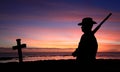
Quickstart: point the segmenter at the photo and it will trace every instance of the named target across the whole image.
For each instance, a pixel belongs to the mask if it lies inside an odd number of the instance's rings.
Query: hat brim
[[[86,23],[78,23],[79,27],[80,26],[84,24]],[[92,24],[98,24],[94,21],[92,21]]]

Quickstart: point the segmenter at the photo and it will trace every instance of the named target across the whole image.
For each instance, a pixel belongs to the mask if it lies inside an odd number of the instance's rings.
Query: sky
[[[119,39],[120,33],[120,10],[119,6],[120,0],[1,0],[0,3],[0,47],[8,48],[9,47],[10,48],[15,45],[16,45],[16,39],[21,39],[21,43],[26,43],[28,48],[77,48],[79,42],[82,34],[81,27],[77,25],[77,24],[81,22],[83,18],[88,17],[94,18],[92,19],[98,23],[94,25],[93,29],[110,13],[112,13],[112,15],[101,27],[97,32],[95,35],[97,39],[99,47],[99,51],[110,51],[119,52],[120,50],[120,37]]]

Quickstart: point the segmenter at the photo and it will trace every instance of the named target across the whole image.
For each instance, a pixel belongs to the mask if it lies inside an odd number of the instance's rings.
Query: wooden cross
[[[17,43],[17,46],[13,46],[13,48],[12,46],[13,50],[16,50],[17,48],[19,57],[19,62],[22,63],[23,62],[22,55],[22,48],[26,48],[26,44],[21,44],[21,39],[16,39]]]

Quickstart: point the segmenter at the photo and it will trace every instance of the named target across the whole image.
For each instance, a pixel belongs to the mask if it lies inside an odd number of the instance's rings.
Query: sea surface
[[[72,52],[76,49],[70,48],[65,49],[63,48],[24,48],[26,49],[22,49],[23,62],[24,61],[30,61],[45,60],[53,60],[68,59],[74,59],[76,58],[72,56]],[[0,63],[15,62],[19,62],[18,54],[17,50],[14,50],[10,48],[0,48]],[[120,59],[120,52],[98,52],[96,58],[97,59]]]

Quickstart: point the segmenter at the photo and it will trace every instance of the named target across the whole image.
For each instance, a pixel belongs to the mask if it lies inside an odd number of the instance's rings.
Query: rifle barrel
[[[94,35],[101,26],[112,14],[113,13],[109,13],[107,17],[94,29],[93,31]]]
[[[109,13],[109,15],[99,24],[103,24],[112,14],[113,13]]]

